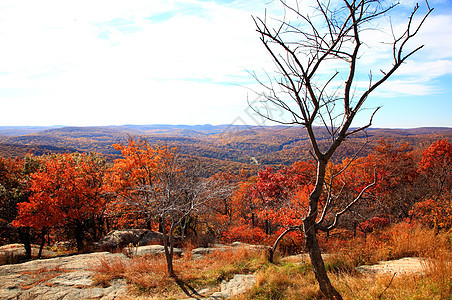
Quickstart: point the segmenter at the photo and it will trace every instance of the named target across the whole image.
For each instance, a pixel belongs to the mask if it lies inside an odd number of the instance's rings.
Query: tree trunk
[[[42,228],[41,231],[41,242],[39,250],[37,257],[39,259],[41,258],[42,252],[45,242],[46,228]]]
[[[181,234],[181,241],[184,242],[186,234],[187,228],[187,217],[184,217],[182,221],[180,227],[181,225],[181,230],[180,228]]]
[[[83,225],[81,222],[77,221],[75,227],[75,235],[77,251],[80,252],[81,252],[83,248],[84,230]]]
[[[158,220],[159,225],[158,230],[158,232],[163,233],[164,231],[163,222],[163,218],[161,217],[159,217]]]
[[[92,221],[92,239],[93,241],[97,241],[98,239],[98,226],[99,226],[96,221],[96,218],[93,214],[92,218],[91,223]]]
[[[315,186],[309,197],[309,212],[307,216],[303,221],[303,229],[305,237],[305,245],[308,251],[317,281],[318,281],[321,292],[329,299],[342,299],[341,295],[336,290],[332,285],[327,274],[317,238],[316,221],[318,210],[318,205],[323,188],[326,171],[327,161],[323,161],[319,160],[317,164],[317,177]]]
[[[19,237],[21,241],[24,245],[26,257],[26,259],[30,260],[31,258],[31,243],[30,228],[28,227],[20,227],[18,231],[19,233]]]
[[[106,233],[104,234],[108,234],[110,231],[110,222],[108,217],[106,220]]]
[[[315,219],[306,218],[303,222],[305,238],[306,247],[308,250],[309,254],[316,278],[319,284],[320,289],[325,296],[329,299],[342,299],[341,295],[340,295],[332,285],[327,274],[322,256],[318,242],[317,235],[315,228]]]
[[[274,254],[276,251],[277,247],[279,243],[286,234],[297,229],[302,229],[298,226],[294,227],[287,228],[283,233],[280,234],[274,243],[272,247],[269,247],[269,254],[268,259],[270,263],[273,263],[274,261]]]
[[[166,258],[167,268],[168,275],[173,278],[176,278],[173,265],[173,253],[174,255],[173,248],[173,243],[174,245],[172,234],[173,226],[171,226],[170,231],[167,235],[166,230],[162,230],[164,244],[165,258]],[[159,227],[160,227],[164,228],[163,219],[164,218],[159,218]]]

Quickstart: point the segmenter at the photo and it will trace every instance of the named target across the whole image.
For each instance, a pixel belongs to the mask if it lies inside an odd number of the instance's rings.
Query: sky
[[[255,92],[261,88],[249,73],[255,72],[259,74],[271,73],[275,67],[260,41],[251,16],[283,16],[279,1],[263,0],[121,0],[42,0],[38,1],[2,0],[0,4],[0,126],[48,126],[52,125],[87,126],[138,124],[200,124],[273,125],[254,114],[248,105],[259,100]],[[430,126],[452,127],[452,0],[430,0],[429,5],[435,8],[415,41],[426,46],[368,99],[366,108],[382,106],[373,120],[373,128],[406,128]],[[357,84],[367,84],[367,64],[386,65],[387,54],[377,42],[374,47],[368,47],[363,56],[364,73]],[[406,14],[416,3],[411,0],[402,0],[391,20],[395,29],[407,21]],[[362,118],[356,118],[355,126],[368,123],[364,112]],[[368,45],[375,42],[375,31]]]

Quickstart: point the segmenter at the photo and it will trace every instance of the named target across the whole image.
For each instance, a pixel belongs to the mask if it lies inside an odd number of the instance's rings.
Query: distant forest
[[[105,155],[108,161],[112,161],[121,155],[111,145],[115,143],[127,143],[127,138],[144,139],[151,144],[177,147],[178,153],[189,156],[197,157],[206,164],[212,174],[221,171],[237,172],[241,169],[254,171],[267,166],[275,166],[288,165],[301,160],[311,160],[309,142],[305,129],[298,127],[276,126],[269,126],[199,125],[195,126],[183,125],[126,125],[122,126],[80,127],[0,127],[0,156],[7,157],[23,157],[30,152],[36,155],[52,153],[95,152]],[[336,154],[333,160],[340,161],[346,157],[351,157],[359,150],[358,156],[366,156],[372,152],[379,139],[391,140],[396,143],[407,142],[414,149],[422,149],[439,139],[452,139],[452,128],[415,128],[413,129],[370,129],[349,140]],[[326,133],[323,138],[328,139]]]

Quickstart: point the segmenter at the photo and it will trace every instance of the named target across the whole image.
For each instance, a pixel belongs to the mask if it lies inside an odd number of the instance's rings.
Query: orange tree
[[[96,154],[84,154],[59,154],[42,157],[42,166],[40,170],[32,174],[30,189],[32,193],[28,202],[22,202],[18,204],[18,217],[12,224],[17,227],[26,226],[41,230],[43,234],[51,229],[66,227],[68,234],[75,238],[78,251],[82,250],[87,231],[93,229],[95,222],[101,218],[105,207],[105,201],[103,189],[103,181],[105,169],[105,161]],[[96,235],[92,230],[91,234]]]
[[[408,143],[395,143],[390,140],[381,139],[374,148],[374,152],[365,157],[344,159],[341,164],[334,165],[334,170],[327,173],[325,186],[330,199],[334,199],[329,210],[329,217],[333,217],[348,207],[348,213],[341,215],[339,226],[343,228],[352,229],[355,235],[358,228],[365,234],[373,229],[388,223],[402,220],[409,217],[411,208],[420,200],[422,192],[425,186],[425,182],[419,178],[417,163],[417,154]],[[365,188],[365,192],[356,202],[356,198]],[[334,179],[330,174],[337,174]]]
[[[426,191],[431,198],[440,197],[445,192],[449,194],[452,192],[452,144],[447,140],[438,140],[430,145],[423,153],[418,165],[418,169],[421,174],[424,175],[424,179],[428,182],[430,188]]]
[[[419,187],[424,184],[418,180],[417,161],[416,153],[408,143],[394,143],[390,140],[380,140],[378,145],[375,148],[375,152],[368,157],[369,161],[373,161],[377,169],[377,183],[374,190],[374,195],[380,206],[380,210],[384,211],[388,215],[395,221],[399,221],[409,217],[409,211],[414,204],[419,201]]]
[[[326,186],[329,194],[334,195],[334,206],[330,210],[330,214],[334,215],[348,207],[348,214],[341,215],[341,227],[352,229],[355,235],[357,227],[365,233],[372,228],[368,226],[363,227],[359,225],[372,218],[377,217],[395,221],[406,219],[411,208],[418,199],[417,191],[418,177],[415,153],[407,143],[396,144],[388,140],[381,139],[375,147],[374,152],[365,157],[344,159],[341,164],[335,165],[333,173],[337,174],[334,181],[328,176]],[[353,201],[366,186],[367,188],[358,201]]]
[[[231,227],[234,223],[234,212],[235,208],[233,200],[233,197],[245,176],[242,172],[238,175],[227,172],[219,172],[209,177],[214,196],[210,198],[208,202],[205,203],[206,209],[199,215],[200,221],[204,223],[207,232],[215,237],[219,237]]]
[[[452,144],[447,140],[438,140],[427,148],[423,153],[418,165],[418,170],[420,174],[423,185],[422,193],[423,195],[422,200],[414,206],[410,213],[412,217],[421,222],[434,228],[439,229],[443,228],[448,229],[452,227]]]

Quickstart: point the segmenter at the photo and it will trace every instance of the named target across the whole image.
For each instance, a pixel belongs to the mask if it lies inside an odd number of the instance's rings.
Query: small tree
[[[372,184],[364,187],[350,204],[328,221],[325,217],[332,204],[333,199],[330,194],[324,195],[327,164],[335,152],[345,139],[371,126],[373,117],[378,108],[372,114],[367,125],[355,129],[351,128],[352,123],[371,93],[384,83],[406,60],[424,46],[418,46],[406,51],[407,44],[417,33],[431,11],[430,7],[425,15],[415,23],[415,15],[420,8],[417,4],[409,17],[405,31],[398,35],[392,31],[393,40],[388,42],[392,47],[392,65],[382,69],[376,79],[370,70],[368,86],[362,90],[355,90],[356,79],[360,66],[360,60],[365,54],[362,49],[366,42],[364,32],[375,29],[376,21],[391,11],[396,5],[385,7],[383,1],[371,0],[315,1],[315,12],[311,15],[306,14],[297,1],[295,5],[290,5],[284,0],[280,0],[287,14],[286,19],[276,20],[274,25],[266,18],[254,18],[260,39],[276,65],[277,73],[274,79],[269,75],[265,81],[255,76],[265,89],[261,96],[261,107],[251,106],[257,113],[269,120],[288,125],[300,125],[306,128],[312,147],[312,154],[317,163],[316,182],[309,197],[309,212],[303,220],[303,228],[306,244],[320,288],[324,295],[331,299],[341,299],[340,295],[331,284],[326,272],[317,238],[317,230],[330,230],[335,227],[340,216],[359,199]],[[270,113],[276,109],[287,112],[288,119],[276,117]],[[322,195],[327,198],[322,211],[319,205]],[[323,128],[316,128],[317,124]]]
[[[208,181],[201,179],[199,175],[200,168],[194,163],[182,158],[176,154],[175,149],[164,147],[152,146],[144,140],[137,141],[129,140],[129,145],[115,145],[115,148],[121,151],[124,158],[116,160],[110,180],[113,190],[117,195],[117,204],[128,207],[133,212],[146,218],[146,224],[156,220],[163,235],[163,241],[168,273],[171,277],[176,277],[173,266],[175,232],[178,226],[183,225],[187,217],[202,207],[202,205],[212,194],[207,193]]]

